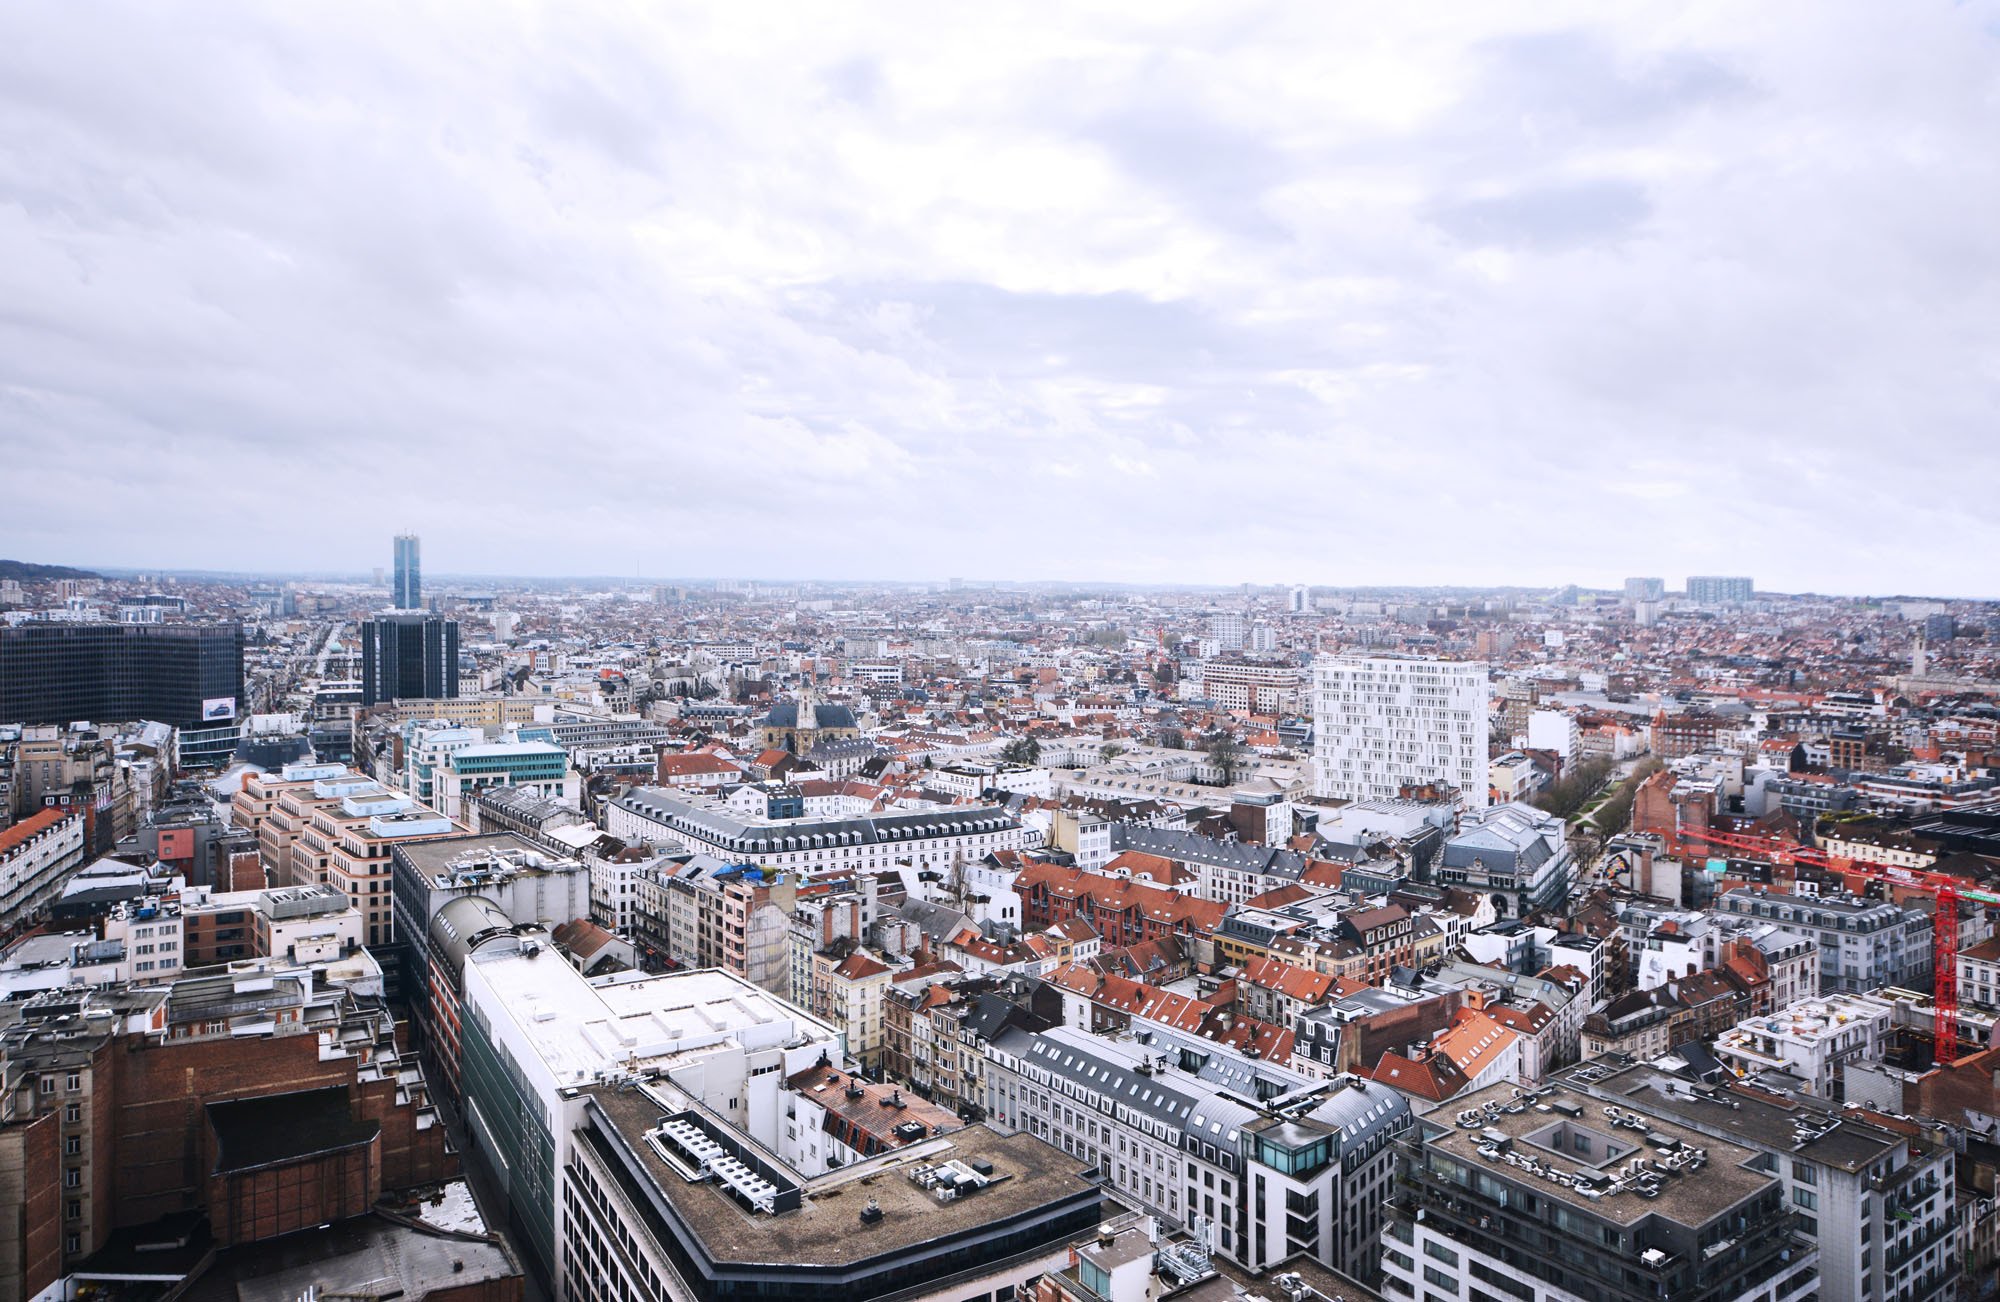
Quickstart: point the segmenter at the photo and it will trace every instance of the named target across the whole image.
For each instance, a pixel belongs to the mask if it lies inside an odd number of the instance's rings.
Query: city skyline
[[[1584,559],[1613,582],[1671,549],[1683,573],[1752,571],[1773,590],[1980,592],[2000,523],[1954,486],[1993,478],[1990,291],[1994,36],[1979,7],[1837,5],[1787,17],[1605,15],[1594,7],[1373,16],[1358,28],[1330,14],[974,16],[916,23],[592,13],[460,24],[448,12],[404,16],[393,48],[337,17],[290,10],[189,24],[139,8],[113,28],[55,9],[0,18],[7,215],[1,224],[0,431],[16,490],[0,553],[172,567],[315,566],[333,535],[376,538],[413,526],[452,569],[785,571],[804,531],[827,577],[965,570],[982,555],[1023,576],[1212,582],[1343,568],[1372,583],[1566,583]],[[188,530],[158,503],[194,496],[230,527]],[[587,530],[519,528],[573,511]]]
[[[882,574],[839,576],[793,573],[761,574],[735,570],[706,573],[649,573],[624,575],[601,572],[483,572],[427,568],[429,579],[454,584],[492,580],[513,583],[601,582],[607,585],[689,584],[710,586],[743,583],[771,586],[809,585],[835,588],[876,586],[921,587],[961,583],[967,590],[1058,587],[1139,591],[1234,592],[1248,586],[1260,592],[1298,586],[1330,592],[1538,592],[1575,587],[1581,592],[1616,595],[1623,589],[1624,578],[1582,583],[1574,577],[1549,583],[1452,581],[1398,583],[1365,579],[1313,580],[1296,576],[1212,581],[1124,580],[1096,576],[940,575],[893,576]],[[249,578],[369,584],[374,566],[358,565],[351,569],[212,569],[120,564],[79,564],[75,567],[103,575],[128,576],[151,574],[196,578]],[[1777,588],[1752,573],[1758,594],[1789,597],[1816,596],[1847,600],[1906,599],[1981,602],[1996,599],[1989,593],[1924,590],[1915,588],[1856,591]],[[1664,598],[1686,597],[1686,576],[1665,579]],[[394,587],[387,576],[382,586]]]

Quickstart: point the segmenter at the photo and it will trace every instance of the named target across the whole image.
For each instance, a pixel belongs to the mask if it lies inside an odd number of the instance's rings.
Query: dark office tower
[[[362,705],[372,705],[395,699],[446,699],[458,696],[459,630],[457,620],[411,612],[380,613],[362,627]]]
[[[232,723],[237,718],[243,688],[243,632],[240,625],[193,625],[33,622],[0,628],[0,721],[26,723],[157,721],[182,729]]]
[[[394,544],[394,584],[393,595],[395,607],[400,610],[421,610],[420,542],[417,535],[397,535]]]

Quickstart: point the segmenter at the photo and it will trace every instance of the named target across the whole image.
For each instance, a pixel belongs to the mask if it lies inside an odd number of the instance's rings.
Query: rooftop
[[[748,982],[718,969],[704,969],[620,980],[588,981],[555,954],[525,946],[517,950],[475,952],[466,974],[490,987],[560,1085],[591,1084],[598,1072],[662,1065],[732,1043],[752,1049],[811,1040],[837,1041],[834,1028]]]
[[[1027,1134],[1003,1136],[979,1124],[805,1181],[800,1209],[772,1215],[749,1211],[714,1182],[691,1182],[659,1155],[645,1137],[677,1110],[646,1090],[597,1087],[583,1092],[617,1139],[647,1173],[679,1217],[693,1230],[712,1259],[725,1263],[844,1267],[953,1235],[982,1231],[999,1222],[1070,1199],[1098,1199],[1097,1187],[1083,1178],[1081,1163]],[[912,1169],[948,1161],[990,1166],[990,1182],[977,1192],[945,1202],[909,1177]],[[872,1201],[882,1215],[864,1223],[860,1214]]]
[[[1531,1100],[1517,1085],[1503,1082],[1459,1097],[1430,1120],[1448,1128],[1425,1141],[1425,1151],[1439,1151],[1511,1184],[1532,1184],[1536,1192],[1628,1227],[1657,1214],[1689,1227],[1698,1227],[1766,1191],[1775,1178],[1748,1167],[1760,1155],[1751,1149],[1649,1114],[1607,1104],[1559,1083],[1541,1088]],[[1634,1165],[1641,1158],[1658,1173],[1653,1180],[1617,1178]],[[1561,1130],[1563,1142],[1559,1153],[1550,1132]],[[1650,1198],[1641,1189],[1658,1188]]]

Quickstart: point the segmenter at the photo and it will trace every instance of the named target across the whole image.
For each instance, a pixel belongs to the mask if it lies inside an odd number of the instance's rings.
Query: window
[[[1458,1254],[1434,1239],[1426,1239],[1423,1246],[1425,1254],[1443,1262],[1453,1267],[1457,1267],[1461,1263]]]
[[[1817,1211],[1817,1198],[1816,1194],[1808,1190],[1796,1187],[1793,1191],[1793,1201],[1800,1208],[1810,1211]]]

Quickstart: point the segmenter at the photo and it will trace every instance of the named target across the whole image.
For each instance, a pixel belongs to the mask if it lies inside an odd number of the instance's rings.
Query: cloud
[[[1676,12],[1426,5],[1404,14],[1306,8],[786,12],[712,6],[360,7],[179,14],[146,6],[0,12],[0,554],[89,564],[362,569],[384,561],[392,532],[417,526],[434,571],[922,577],[995,565],[994,577],[1214,581],[1613,583],[1627,573],[1751,571],[1766,588],[1990,593],[2000,518],[1962,489],[2000,473],[1995,348],[2000,72],[1995,5],[1849,4]]]

